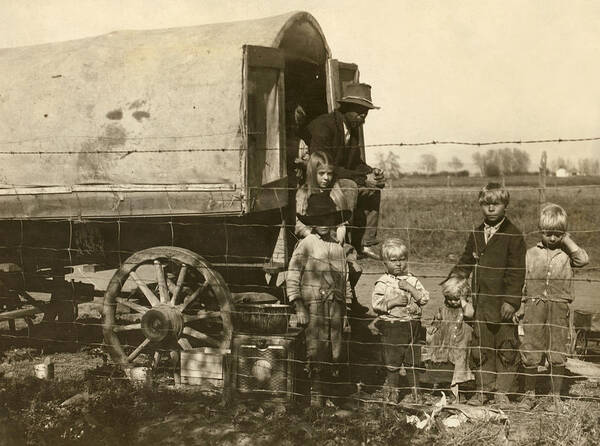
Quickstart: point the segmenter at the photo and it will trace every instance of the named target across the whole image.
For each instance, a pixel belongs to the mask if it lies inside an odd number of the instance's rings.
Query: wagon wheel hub
[[[167,305],[160,305],[149,310],[142,316],[141,323],[141,328],[144,335],[152,343],[160,343],[166,340],[176,340],[181,336],[184,324],[183,316],[180,311]]]

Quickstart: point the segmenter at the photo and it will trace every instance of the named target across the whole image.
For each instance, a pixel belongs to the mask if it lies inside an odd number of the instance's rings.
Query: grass
[[[501,183],[501,178],[488,178],[475,176],[467,177],[462,177],[426,176],[405,176],[398,179],[391,180],[388,185],[394,187],[466,187],[478,189],[485,183],[491,181]],[[575,176],[560,178],[553,176],[546,176],[546,187],[562,187],[592,185],[600,185],[600,177],[596,176]],[[539,187],[539,174],[524,175],[510,176],[505,178],[506,185],[509,187]]]
[[[477,201],[477,191],[486,181],[480,177],[478,187],[421,187],[417,188],[397,187],[383,190],[380,223],[382,238],[388,236],[399,236],[409,243],[412,256],[416,259],[436,263],[448,261],[461,253],[469,231],[481,223],[482,217]],[[600,252],[600,185],[595,186],[572,186],[550,187],[546,189],[546,200],[556,203],[564,207],[569,215],[569,230],[577,242],[587,250],[592,260],[590,266],[593,267]],[[531,246],[538,241],[537,224],[540,206],[540,194],[536,188],[512,186],[507,178],[507,187],[512,195],[506,215],[527,235],[527,245]]]
[[[316,408],[246,400],[228,406],[222,405],[218,397],[201,394],[193,389],[136,386],[125,380],[88,374],[85,379],[44,381],[29,377],[0,380],[0,433],[7,424],[11,427],[3,432],[18,440],[15,444],[48,445],[139,445],[152,444],[229,445],[252,444],[277,445],[367,445],[410,444],[468,445],[495,444],[536,445],[591,445],[600,443],[600,413],[598,401],[571,400],[563,402],[565,411],[559,416],[548,412],[507,412],[510,422],[507,429],[503,424],[483,420],[467,422],[454,429],[445,428],[439,421],[429,430],[419,430],[407,422],[406,416],[413,413],[423,418],[421,411],[368,403],[356,411],[341,410],[334,407]],[[60,403],[81,392],[88,394],[87,399],[65,406]],[[581,389],[587,396],[598,395],[598,388]]]

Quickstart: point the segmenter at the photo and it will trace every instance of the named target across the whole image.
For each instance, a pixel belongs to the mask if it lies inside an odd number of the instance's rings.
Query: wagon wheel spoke
[[[179,340],[178,338],[178,344],[180,345],[183,350],[189,350],[193,348],[188,339],[184,338],[180,338]]]
[[[178,350],[171,350],[170,353],[172,369],[173,369],[173,375],[175,384],[177,385],[181,384],[181,377],[179,368],[180,366],[180,351]]]
[[[135,324],[121,325],[117,325],[113,327],[113,331],[116,332],[129,331],[141,329],[141,323],[133,323]]]
[[[123,298],[117,298],[116,301],[120,304],[129,308],[141,314],[143,314],[147,312],[149,308]]]
[[[154,261],[155,273],[158,285],[160,300],[161,303],[169,303],[169,293],[167,288],[165,276],[164,271],[164,267],[160,261],[156,260]]]
[[[127,360],[131,362],[132,361],[133,361],[150,342],[150,340],[148,339],[144,339],[140,345],[138,345],[134,351],[128,355]]]
[[[218,348],[221,344],[220,341],[193,328],[188,326],[183,328],[183,334],[187,335],[210,345],[210,346]]]
[[[160,300],[156,296],[148,287],[139,277],[134,271],[130,271],[129,275],[136,283],[138,287],[149,301],[151,306],[154,307],[160,304]]]
[[[175,288],[172,292],[172,295],[170,303],[173,307],[175,305],[186,276],[188,266],[184,263],[181,267]]]
[[[176,307],[179,309],[183,312],[187,307],[191,303],[209,287],[209,282],[205,282],[191,294],[185,297],[183,303]]]
[[[157,369],[161,358],[161,351],[157,349],[154,353],[153,358],[152,367],[153,369]]]
[[[187,323],[200,320],[214,318],[220,318],[221,316],[221,312],[219,311],[202,311],[204,310],[200,311],[196,314],[192,315],[183,315],[184,323]]]

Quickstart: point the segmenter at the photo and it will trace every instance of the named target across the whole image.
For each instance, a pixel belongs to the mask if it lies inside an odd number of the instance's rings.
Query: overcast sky
[[[600,136],[600,1],[535,0],[391,1],[257,0],[0,0],[0,48],[74,39],[124,29],[146,29],[185,26],[269,16],[295,10],[307,10],[320,23],[335,59],[359,64],[362,81],[372,84],[374,101],[383,108],[371,113],[367,119],[366,144],[378,144],[440,140],[480,141],[571,138]],[[446,147],[394,148],[402,157],[405,171],[418,168],[420,155],[427,152],[436,154],[441,170],[452,155],[457,155],[468,165],[475,148]],[[525,146],[534,161],[530,167],[535,170],[541,149],[546,149],[550,160],[557,157],[600,157],[600,142]],[[370,150],[368,160],[373,162],[378,149]]]

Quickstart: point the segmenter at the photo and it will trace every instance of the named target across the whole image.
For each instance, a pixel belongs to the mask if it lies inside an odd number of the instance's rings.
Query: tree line
[[[502,148],[500,149],[490,149],[484,152],[478,151],[472,154],[472,159],[482,176],[493,177],[528,174],[531,164],[530,154],[524,150],[516,148]],[[422,153],[419,159],[418,170],[411,174],[468,176],[468,171],[464,169],[464,163],[457,156],[453,156],[450,161],[446,163],[447,170],[438,170],[438,159],[431,153]],[[549,162],[549,172],[554,172],[561,167],[570,172],[576,172],[581,175],[600,175],[600,163],[599,159],[587,158],[579,159],[576,163],[570,160],[559,157]],[[385,154],[379,152],[376,166],[384,170],[389,178],[399,178],[404,175],[412,173],[403,171],[400,157],[396,151],[390,151]]]

